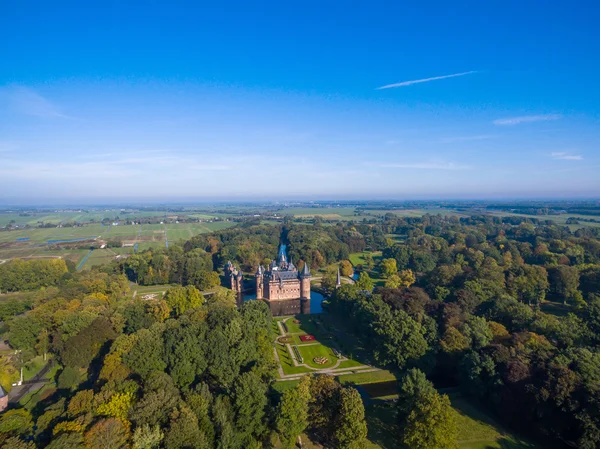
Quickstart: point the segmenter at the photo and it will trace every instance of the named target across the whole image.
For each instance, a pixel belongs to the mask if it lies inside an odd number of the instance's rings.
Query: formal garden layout
[[[275,340],[277,359],[279,363],[279,380],[290,380],[297,379],[303,375],[311,373],[325,373],[337,376],[382,371],[354,359],[351,354],[344,354],[336,337],[337,331],[329,321],[325,320],[323,315],[311,315],[307,316],[275,318],[274,323],[275,330],[278,336]]]

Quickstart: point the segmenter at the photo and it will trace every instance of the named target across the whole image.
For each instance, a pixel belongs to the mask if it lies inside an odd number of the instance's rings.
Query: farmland
[[[59,214],[30,217],[23,217],[13,214],[0,214],[1,222],[8,224],[7,219],[14,220],[12,229],[0,231],[0,262],[16,258],[62,258],[72,261],[78,267],[90,251],[90,247],[97,247],[79,268],[84,269],[108,263],[116,257],[134,253],[134,244],[140,250],[166,246],[168,241],[174,243],[187,240],[196,235],[235,226],[235,222],[227,221],[210,221],[197,223],[115,224],[90,223],[73,226],[62,226],[58,223],[78,217],[72,214]],[[126,245],[120,248],[98,249],[105,241],[119,241]],[[43,223],[57,223],[49,227],[23,227],[27,225],[31,226],[43,219]]]

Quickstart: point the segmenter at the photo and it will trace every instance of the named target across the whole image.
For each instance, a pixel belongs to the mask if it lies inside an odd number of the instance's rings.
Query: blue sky
[[[2,2],[0,12],[0,202],[39,202],[55,200],[116,200],[271,199],[575,197],[600,197],[600,4],[596,1],[566,1],[488,2],[262,2],[251,5],[247,2],[103,2],[94,7],[84,2]]]

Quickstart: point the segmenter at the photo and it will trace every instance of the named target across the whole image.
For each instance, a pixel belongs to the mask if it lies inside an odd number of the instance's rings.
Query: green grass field
[[[166,236],[172,244],[188,240],[195,235],[224,229],[234,226],[235,222],[222,222],[188,223],[169,224],[165,225],[157,224],[105,226],[98,224],[91,224],[74,227],[63,227],[20,229],[0,232],[0,261],[21,258],[59,257],[72,260],[77,266],[90,250],[66,248],[58,249],[56,244],[50,245],[47,241],[56,240],[89,239],[85,241],[70,244],[70,246],[84,246],[110,240],[119,240],[130,245],[137,243],[139,251],[166,246]],[[124,248],[101,249],[95,250],[86,261],[83,269],[88,269],[95,265],[102,265],[110,263],[116,255],[124,255],[133,253],[133,248],[129,246]],[[6,222],[8,214],[0,214]],[[23,241],[16,241],[24,238],[29,240]]]
[[[349,259],[351,263],[355,266],[360,265],[365,265],[366,263],[365,255],[370,253],[376,263],[382,256],[382,251],[364,251],[360,253],[353,253],[349,255]]]
[[[304,360],[304,363],[310,366],[317,369],[324,369],[329,368],[333,366],[337,363],[338,359],[330,348],[325,346],[321,344],[314,344],[308,345],[298,346],[300,353]],[[316,363],[313,359],[317,357],[325,357],[328,361],[324,364],[320,364]]]
[[[542,447],[522,439],[508,432],[496,421],[481,409],[470,403],[459,395],[452,395],[450,399],[456,416],[458,435],[458,449],[541,449]],[[366,407],[366,416],[368,428],[368,438],[375,447],[383,449],[394,449],[399,447],[398,441],[399,433],[396,420],[395,403],[390,401],[375,401]]]
[[[276,348],[281,364],[284,374],[288,375],[291,374],[299,374],[308,373],[312,371],[305,367],[300,366],[296,367],[286,347],[277,343]]]

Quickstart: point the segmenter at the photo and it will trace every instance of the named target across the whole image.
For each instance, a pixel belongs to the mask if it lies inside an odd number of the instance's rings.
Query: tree
[[[81,380],[81,376],[78,369],[68,366],[63,369],[61,373],[58,377],[57,385],[59,389],[75,389],[79,384]]]
[[[165,449],[210,449],[205,437],[201,432],[198,426],[197,416],[186,406],[181,406],[172,412],[169,429],[166,433],[164,440]]]
[[[282,397],[279,406],[276,417],[275,426],[279,434],[284,449],[293,449],[296,445],[297,437],[304,432],[308,425],[308,406],[310,399],[310,376],[304,376],[295,387],[285,392]]]
[[[321,281],[321,285],[325,290],[331,291],[335,290],[337,281],[337,271],[335,267],[328,267],[326,271],[323,275]]]
[[[400,286],[408,288],[409,287],[413,284],[415,283],[416,279],[414,274],[412,270],[408,269],[399,272],[398,274],[400,281]]]
[[[398,416],[401,433],[401,440],[408,449],[452,449],[456,447],[457,432],[455,418],[447,395],[440,395],[426,378],[425,374],[417,369],[410,369],[400,382],[398,404]]]
[[[400,276],[396,274],[394,274],[389,277],[385,282],[385,288],[396,289],[401,287],[402,283]]]
[[[33,426],[32,416],[26,409],[11,409],[0,415],[0,434],[19,435],[23,435],[29,433]]]
[[[356,389],[349,387],[341,390],[340,397],[339,412],[336,417],[335,432],[336,447],[340,449],[355,449],[364,448],[367,434],[367,426],[365,420],[364,406],[360,395]]]
[[[392,258],[386,258],[388,259],[383,259],[380,264],[380,271],[383,277],[388,278],[393,275],[395,275],[398,271],[396,260]]]
[[[234,418],[236,427],[239,432],[246,437],[252,434],[261,435],[265,429],[265,424],[264,420],[267,403],[267,392],[268,386],[252,371],[240,375],[233,385],[233,402]]]
[[[54,437],[46,448],[47,449],[83,449],[85,448],[83,436],[79,433],[75,432],[66,432]]]
[[[369,275],[365,272],[361,272],[358,279],[355,284],[360,290],[369,291],[369,292],[373,290],[373,286],[374,286],[373,282]]]
[[[136,428],[133,437],[133,449],[154,449],[159,448],[164,438],[164,434],[161,429],[158,425],[151,427],[146,424]]]
[[[126,449],[129,438],[129,422],[114,418],[109,418],[107,419],[102,419],[92,426],[85,434],[85,443],[87,447],[109,449]]]
[[[401,439],[406,447],[412,449],[451,449],[456,448],[457,432],[455,417],[449,399],[447,395],[441,395],[435,391],[423,394],[416,398],[413,409],[409,414],[404,425]]]
[[[36,449],[35,443],[31,441],[25,441],[18,437],[9,437],[4,443],[1,447],[8,449]]]
[[[342,260],[340,263],[340,272],[342,276],[350,277],[353,275],[354,271],[352,264],[349,260]]]
[[[137,332],[135,343],[128,353],[123,355],[123,361],[127,367],[141,376],[146,377],[154,370],[161,371],[165,369],[166,365],[163,358],[164,353],[164,349],[161,329],[156,325],[149,329],[143,329]]]
[[[579,271],[576,267],[561,265],[559,265],[548,270],[550,290],[560,297],[562,297],[564,303],[572,300],[576,298],[578,299],[582,296],[578,289],[580,276]]]
[[[8,337],[11,346],[16,349],[25,350],[33,350],[36,345],[38,336],[42,329],[39,323],[31,315],[27,314],[23,316],[16,317],[10,322],[9,327],[10,331]]]
[[[202,305],[204,301],[203,297],[199,290],[191,284],[185,287],[175,287],[168,290],[165,296],[165,300],[170,309],[174,312],[176,316],[183,314],[187,310],[193,309]]]

